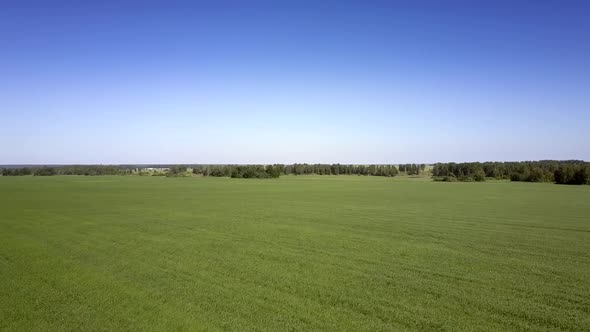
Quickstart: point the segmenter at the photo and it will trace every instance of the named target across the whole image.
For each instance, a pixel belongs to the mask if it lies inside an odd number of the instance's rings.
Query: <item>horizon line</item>
[[[29,166],[33,167],[68,166],[143,166],[166,165],[185,165],[189,166],[194,165],[267,165],[289,165],[300,164],[315,165],[319,164],[324,165],[382,165],[419,164],[432,165],[439,163],[485,163],[494,162],[503,163],[526,162],[555,161],[570,161],[589,162],[583,159],[534,159],[529,160],[507,160],[501,161],[497,160],[473,161],[447,161],[425,162],[404,162],[382,163],[373,163],[369,162],[365,163],[326,162],[301,162],[283,163],[279,162],[267,163],[187,163],[183,162],[163,163],[20,163],[0,164],[0,168],[2,167]]]

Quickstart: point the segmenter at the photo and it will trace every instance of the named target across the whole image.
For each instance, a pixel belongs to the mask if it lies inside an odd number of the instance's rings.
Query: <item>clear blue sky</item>
[[[356,1],[266,1],[157,2],[149,1],[6,1],[0,1],[0,164],[47,163],[254,163],[293,162],[388,163],[411,162],[562,159],[590,159],[590,1]]]

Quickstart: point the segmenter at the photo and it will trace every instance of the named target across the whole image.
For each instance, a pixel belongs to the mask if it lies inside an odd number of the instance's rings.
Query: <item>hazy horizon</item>
[[[474,3],[461,1],[409,3],[365,2],[201,2],[99,3],[7,1],[0,4],[0,165],[49,164],[244,164],[298,163],[383,164],[479,161],[590,160],[590,38],[589,3],[584,1],[531,3],[521,2]]]
[[[375,164],[376,163],[348,163],[336,162],[324,163],[320,162],[316,163],[305,162],[285,163],[241,163],[227,163],[223,164],[217,163],[205,163],[183,162],[151,163],[121,163],[117,164],[111,163],[101,163],[89,164],[85,163],[69,164],[44,163],[32,164],[0,164],[0,168],[5,167],[17,168],[22,167],[41,167],[46,166],[50,167],[73,166],[154,166],[168,166],[183,165],[189,167],[195,165],[258,165],[270,165],[277,164],[281,165],[306,164],[324,164],[332,165],[336,164],[345,165],[402,165],[415,164],[434,165],[438,163],[450,163],[454,162],[459,163],[483,163],[490,162],[513,163],[547,161],[577,161],[588,162],[587,160],[575,159],[571,159],[567,160],[507,160],[503,161],[493,160],[482,160],[456,161],[416,162],[399,162]]]

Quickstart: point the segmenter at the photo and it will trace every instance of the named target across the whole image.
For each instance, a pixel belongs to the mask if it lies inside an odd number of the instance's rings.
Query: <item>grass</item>
[[[225,330],[248,331],[324,330],[342,331],[423,330],[563,330],[578,331],[590,329],[590,187],[506,182],[474,183],[441,183],[412,179],[346,176],[304,177],[289,176],[274,180],[251,180],[214,178],[110,177],[0,177],[0,330]]]

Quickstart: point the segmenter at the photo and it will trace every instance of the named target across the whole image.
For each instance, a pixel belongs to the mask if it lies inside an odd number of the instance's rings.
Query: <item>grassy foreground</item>
[[[251,180],[210,178],[114,177],[0,177],[0,330],[205,330],[274,331],[297,330],[369,331],[390,330],[588,330],[590,326],[590,186],[498,182],[480,183],[440,183],[427,181],[354,176],[284,177],[277,180]]]

